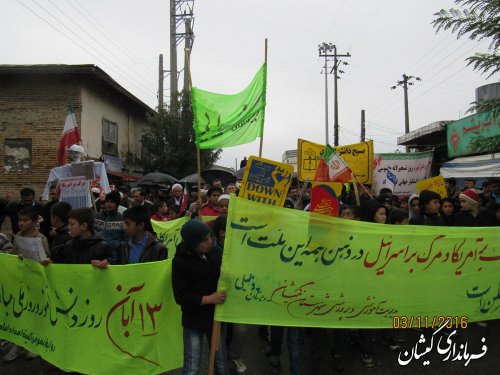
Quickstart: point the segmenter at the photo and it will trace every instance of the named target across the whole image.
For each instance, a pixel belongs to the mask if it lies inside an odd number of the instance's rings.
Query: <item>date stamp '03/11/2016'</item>
[[[393,329],[436,329],[444,325],[449,329],[466,329],[468,326],[468,321],[467,317],[463,316],[393,316],[392,321]]]

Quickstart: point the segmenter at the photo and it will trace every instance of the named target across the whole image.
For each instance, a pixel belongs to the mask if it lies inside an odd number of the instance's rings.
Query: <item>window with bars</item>
[[[103,118],[102,123],[102,130],[103,128],[102,137],[102,154],[106,154],[111,155],[118,156],[118,125],[115,123]]]

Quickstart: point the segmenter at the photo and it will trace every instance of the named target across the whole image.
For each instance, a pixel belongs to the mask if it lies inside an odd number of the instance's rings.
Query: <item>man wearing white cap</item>
[[[67,159],[72,163],[76,163],[81,161],[81,157],[82,157],[84,153],[84,149],[81,145],[75,144],[74,144],[67,149]]]
[[[230,197],[230,195],[226,194],[221,194],[218,200],[218,206],[221,213],[221,216],[227,216],[228,214],[228,209]]]

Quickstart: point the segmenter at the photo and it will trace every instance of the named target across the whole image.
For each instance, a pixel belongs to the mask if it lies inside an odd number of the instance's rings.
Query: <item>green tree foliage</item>
[[[477,53],[473,56],[467,57],[468,65],[473,65],[473,69],[483,74],[488,74],[487,79],[495,74],[500,72],[500,56],[499,52],[500,42],[500,0],[455,0],[455,4],[461,9],[452,8],[447,10],[443,9],[433,15],[437,16],[432,23],[438,33],[441,30],[450,30],[460,38],[467,35],[469,39],[480,41],[486,39],[492,40],[488,48],[489,53]],[[497,98],[473,103],[471,110],[481,113],[493,111],[494,118],[500,111],[500,102]]]
[[[478,136],[472,139],[469,144],[468,148],[475,153],[485,153],[498,152],[500,149],[500,136],[498,135],[494,137],[488,137]]]
[[[183,91],[174,101],[173,105],[165,109],[160,109],[158,112],[148,115],[148,120],[152,124],[153,129],[144,133],[142,137],[142,143],[144,150],[142,163],[146,172],[162,172],[181,178],[197,171],[197,155],[193,125],[193,114],[192,114],[190,93]],[[209,168],[217,161],[222,150],[218,149],[216,150],[201,150],[201,162],[202,170]]]

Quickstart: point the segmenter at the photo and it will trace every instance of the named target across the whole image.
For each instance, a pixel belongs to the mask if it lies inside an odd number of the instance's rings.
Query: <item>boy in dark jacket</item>
[[[58,202],[50,207],[50,219],[53,230],[51,232],[53,239],[50,246],[50,254],[56,254],[62,252],[66,243],[70,241],[72,238],[69,232],[68,225],[68,215],[72,208],[70,204],[66,202]]]
[[[104,210],[96,214],[94,224],[96,235],[102,237],[111,247],[113,256],[112,260],[116,263],[117,254],[122,243],[125,239],[123,216],[118,211],[118,207],[120,204],[121,197],[119,191],[112,191],[105,196],[104,205]]]
[[[125,231],[129,239],[128,241],[124,241],[118,251],[118,264],[128,264],[150,262],[163,260],[168,258],[168,252],[164,245],[155,237],[151,224],[148,210],[143,206],[137,205],[125,211],[123,215]]]
[[[49,258],[42,260],[42,264],[46,265],[50,263],[81,264],[91,264],[98,268],[105,268],[110,262],[112,253],[110,245],[104,240],[94,235],[94,213],[92,209],[88,208],[78,208],[69,212],[68,217],[68,225],[70,234],[72,238],[64,247],[63,250],[53,255]]]
[[[182,321],[184,332],[184,375],[197,374],[200,368],[202,355],[203,335],[211,342],[213,320],[215,305],[223,303],[226,297],[225,292],[217,291],[217,285],[220,274],[220,268],[222,260],[221,252],[213,246],[210,230],[206,224],[197,220],[189,220],[181,229],[181,234],[183,241],[178,246],[172,265],[172,283],[175,300],[182,308]],[[216,352],[215,363],[216,373],[220,375],[228,375],[227,353],[225,345],[225,340],[220,338],[220,349]]]
[[[447,224],[443,218],[439,216],[440,203],[441,199],[440,195],[438,193],[428,190],[422,190],[419,196],[419,201],[420,207],[419,214],[412,216],[409,220],[410,225],[442,226],[446,226]]]

